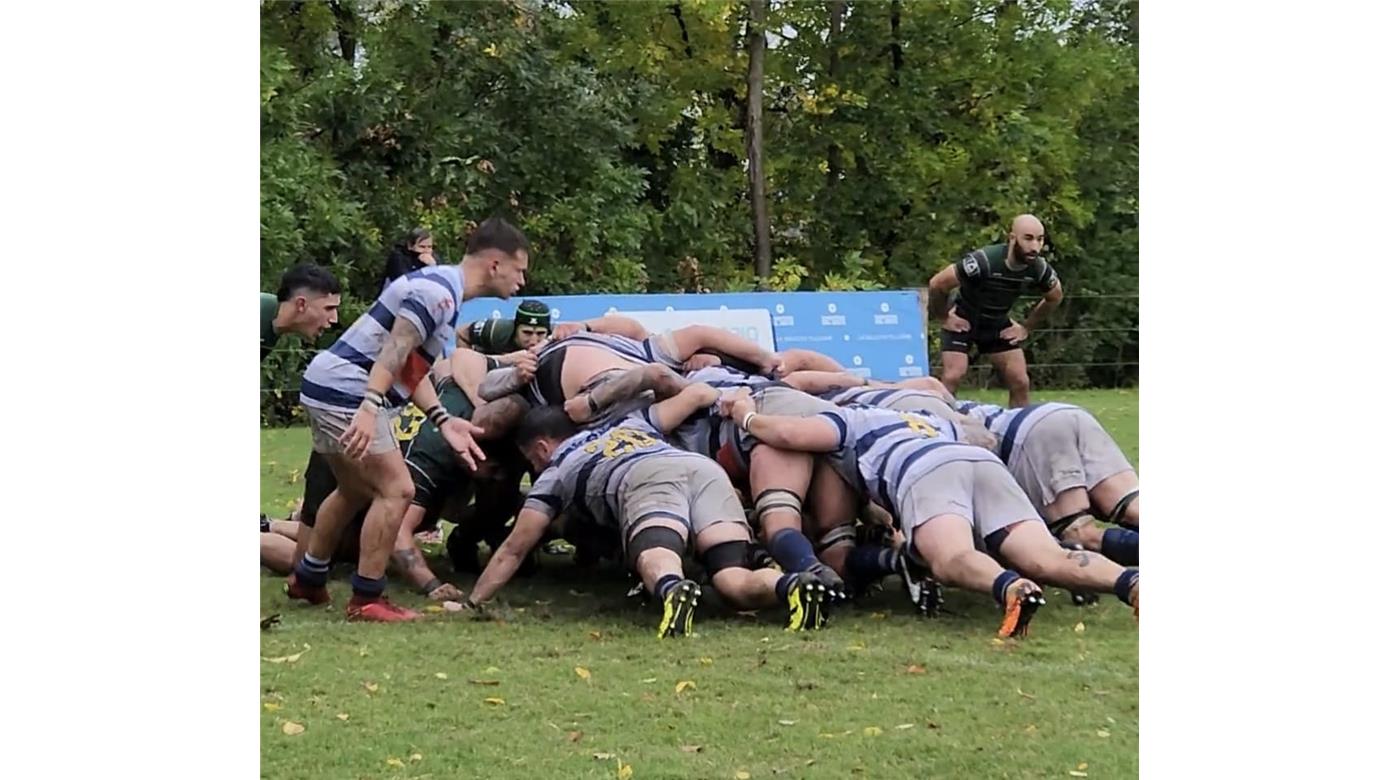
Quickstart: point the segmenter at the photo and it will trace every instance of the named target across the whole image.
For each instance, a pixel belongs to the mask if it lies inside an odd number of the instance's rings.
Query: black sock
[[[777,595],[780,603],[786,604],[789,591],[793,583],[797,580],[799,575],[796,573],[789,573],[781,576],[777,582],[775,589]]]
[[[314,587],[324,587],[327,581],[329,570],[329,561],[316,558],[307,552],[294,568],[296,578],[299,583]]]
[[[375,579],[365,578],[356,571],[351,580],[353,594],[351,602],[357,604],[364,604],[376,601],[381,598],[386,585],[386,579],[382,577]]]
[[[1139,577],[1139,569],[1126,569],[1117,579],[1114,586],[1114,591],[1117,596],[1123,603],[1131,605],[1131,591],[1133,587],[1137,582]]]
[[[665,574],[657,582],[655,586],[654,594],[659,600],[664,600],[671,591],[680,584],[683,578],[675,574]]]
[[[1123,528],[1111,528],[1104,531],[1102,543],[1102,555],[1124,566],[1137,566],[1139,562],[1138,555],[1138,532]]]
[[[864,585],[878,580],[897,571],[896,565],[898,550],[880,545],[868,544],[855,547],[846,559],[846,570],[852,582]]]

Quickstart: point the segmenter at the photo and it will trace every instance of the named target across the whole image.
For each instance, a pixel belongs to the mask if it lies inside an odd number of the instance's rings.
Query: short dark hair
[[[424,227],[416,227],[406,235],[402,243],[402,247],[406,249],[410,249],[417,243],[422,240],[432,238],[432,232]]]
[[[515,441],[518,447],[523,449],[537,439],[544,438],[559,441],[569,438],[578,432],[579,428],[569,417],[560,406],[538,406],[529,410],[521,421],[515,433]]]
[[[529,251],[529,244],[524,234],[517,228],[500,217],[491,217],[481,223],[472,233],[467,242],[467,254],[471,255],[484,250],[497,250],[512,256],[521,251]]]
[[[340,294],[341,288],[339,280],[328,270],[313,263],[302,263],[294,266],[283,274],[277,294],[277,301],[286,302],[299,291],[308,290],[323,295]]]

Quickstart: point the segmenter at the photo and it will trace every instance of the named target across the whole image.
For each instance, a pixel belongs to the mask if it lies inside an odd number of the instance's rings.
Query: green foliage
[[[1030,210],[1046,222],[1070,300],[1029,349],[1032,364],[1135,362],[1137,298],[1087,296],[1135,293],[1137,282],[1137,6],[1135,2],[938,0],[846,3],[835,32],[831,3],[774,1],[769,13],[764,95],[764,150],[775,263],[769,279],[755,279],[744,145],[747,4],[736,0],[627,3],[545,0],[458,2],[264,2],[261,71],[263,289],[295,261],[331,264],[348,285],[350,303],[373,297],[389,245],[417,224],[432,228],[443,259],[455,263],[475,222],[497,213],[520,223],[535,244],[527,293],[914,288],[968,250],[1000,239],[1012,216]],[[1042,385],[1131,382],[1136,370],[1082,368],[1037,372]],[[295,374],[270,380],[294,388]]]

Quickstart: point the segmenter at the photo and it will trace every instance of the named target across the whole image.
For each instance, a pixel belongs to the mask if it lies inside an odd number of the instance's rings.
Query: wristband
[[[431,580],[420,589],[421,594],[428,595],[440,587],[444,584],[439,578],[435,577]]]
[[[740,426],[744,432],[749,432],[750,425],[752,418],[758,413],[755,411],[750,411],[745,414],[741,421]]]
[[[440,429],[446,421],[452,416],[444,410],[440,403],[427,410],[426,415],[431,422]]]
[[[370,389],[366,389],[364,398],[361,404],[362,408],[367,403],[375,409],[382,409],[385,404],[385,398],[383,394],[377,391]]]
[[[490,370],[494,370],[501,367],[502,365],[500,361],[494,357],[488,356],[485,358],[488,371]]]

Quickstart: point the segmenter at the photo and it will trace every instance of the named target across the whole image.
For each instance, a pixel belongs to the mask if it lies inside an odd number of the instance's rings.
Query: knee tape
[[[658,526],[645,528],[632,537],[628,545],[628,565],[629,569],[635,570],[640,555],[647,550],[659,548],[670,550],[683,559],[687,548],[687,540],[673,529]]]
[[[1092,517],[1093,513],[1089,510],[1080,510],[1054,521],[1048,522],[1047,525],[1051,533],[1058,539],[1062,537],[1065,531],[1082,517]]]
[[[764,491],[758,495],[755,501],[755,516],[760,524],[767,513],[778,510],[788,510],[800,516],[802,504],[801,500],[795,492],[782,488],[772,488]]]
[[[844,524],[828,532],[821,537],[814,546],[814,551],[819,555],[832,547],[845,542],[855,543],[857,534],[853,524]]]
[[[1122,518],[1131,502],[1137,498],[1140,491],[1135,489],[1124,495],[1116,504],[1106,518],[1107,522],[1117,525],[1121,525]]]
[[[715,545],[706,550],[703,556],[703,563],[707,571],[712,577],[721,570],[734,567],[750,568],[751,558],[751,543],[743,540],[733,540]]]

